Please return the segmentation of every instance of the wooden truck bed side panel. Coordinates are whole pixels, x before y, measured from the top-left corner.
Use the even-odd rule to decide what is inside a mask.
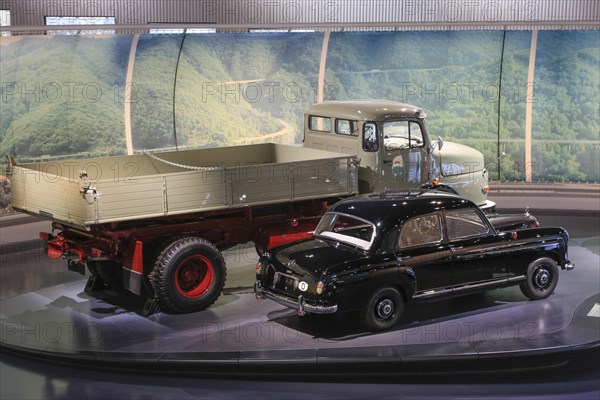
[[[85,217],[84,203],[82,203],[82,197],[78,180],[74,180],[67,177],[54,175],[49,171],[38,170],[14,166],[11,181],[11,202],[14,209],[51,219],[63,221],[76,225],[83,225]]]
[[[159,175],[157,176],[146,176],[138,178],[136,182],[132,182],[126,183],[122,181],[117,181],[109,180],[96,183],[96,210],[92,210],[94,204],[86,205],[86,209],[90,211],[86,216],[85,225],[97,223],[125,220],[137,217],[146,216],[155,216],[164,215],[163,177]]]
[[[172,213],[185,212],[192,209],[210,209],[219,208],[226,204],[227,191],[223,183],[222,173],[218,170],[213,173],[194,171],[193,172],[174,174],[165,176],[167,200],[167,212]]]
[[[54,162],[63,175],[52,175],[53,169],[42,163],[14,167],[12,203],[16,209],[86,229],[95,224],[141,219],[299,200],[351,195],[357,193],[357,176],[350,156],[299,147],[269,144],[234,147],[228,149],[208,149],[158,154],[155,159],[145,155],[85,160],[80,163],[88,168],[88,177],[73,179],[74,169],[65,172],[74,161]],[[115,173],[120,166],[137,173],[124,176]],[[218,158],[230,161],[218,164]],[[95,181],[95,176],[106,177]],[[187,168],[188,164],[199,169]],[[240,159],[248,164],[239,164]]]

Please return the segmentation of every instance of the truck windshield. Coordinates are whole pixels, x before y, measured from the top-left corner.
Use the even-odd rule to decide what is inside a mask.
[[[328,213],[323,216],[315,231],[316,236],[328,238],[358,247],[364,250],[369,250],[373,241],[375,233],[375,226],[370,222],[351,215],[339,213]]]
[[[411,121],[388,121],[383,124],[384,147],[389,151],[423,146],[423,135],[419,124]]]

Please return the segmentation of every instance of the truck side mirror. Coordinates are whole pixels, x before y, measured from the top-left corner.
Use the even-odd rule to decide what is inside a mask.
[[[443,148],[444,142],[442,138],[438,136],[438,137],[437,141],[432,144],[431,147],[433,149],[437,146],[439,152]]]

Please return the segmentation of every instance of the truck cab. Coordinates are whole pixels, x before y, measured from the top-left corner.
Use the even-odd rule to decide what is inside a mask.
[[[496,204],[486,199],[489,190],[487,173],[482,153],[470,147],[456,143],[445,142],[440,138],[434,141],[430,138],[425,121],[426,114],[422,109],[413,105],[396,102],[379,100],[363,100],[361,101],[334,101],[315,104],[308,108],[304,116],[304,147],[355,155],[360,159],[359,178],[359,192],[366,193],[420,187],[443,189],[469,199],[485,210],[492,210]]]

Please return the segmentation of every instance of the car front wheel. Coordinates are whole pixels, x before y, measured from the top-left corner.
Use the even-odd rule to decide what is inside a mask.
[[[398,290],[392,287],[380,288],[372,294],[366,306],[362,311],[362,319],[364,323],[370,330],[377,331],[388,329],[396,324],[403,311],[404,306],[404,302],[401,295]]]
[[[527,280],[519,286],[523,294],[530,299],[535,300],[545,299],[553,293],[558,283],[559,273],[557,265],[555,261],[549,258],[540,258],[531,263],[528,267],[527,272]]]

